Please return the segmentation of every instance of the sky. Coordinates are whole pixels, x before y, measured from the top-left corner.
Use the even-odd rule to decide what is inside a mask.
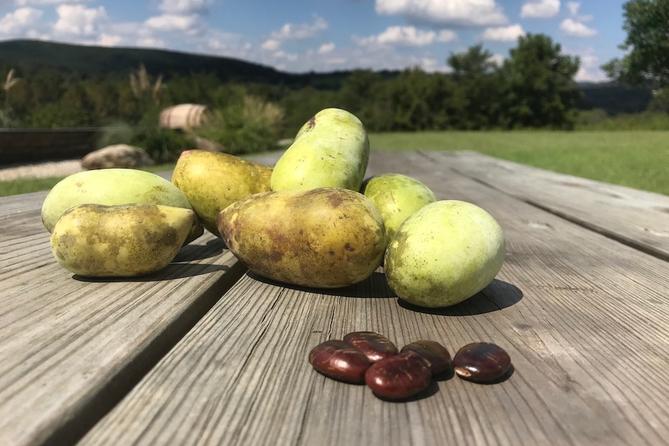
[[[291,0],[58,0],[0,0],[0,40],[24,38],[108,46],[128,46],[160,48],[240,58],[269,65],[289,72],[328,71],[356,68],[393,69],[418,66],[428,71],[447,71],[446,60],[451,53],[463,51],[474,44],[482,44],[501,63],[520,36],[529,33],[546,33],[562,45],[563,52],[581,57],[581,68],[577,76],[578,81],[605,81],[600,65],[623,53],[618,47],[624,40],[622,7],[624,0]]]

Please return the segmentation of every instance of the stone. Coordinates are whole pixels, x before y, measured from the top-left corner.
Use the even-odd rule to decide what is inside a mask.
[[[95,169],[116,168],[134,168],[153,165],[155,164],[149,155],[141,148],[123,144],[118,144],[105,147],[94,151],[86,155],[81,162],[82,167],[89,170]]]

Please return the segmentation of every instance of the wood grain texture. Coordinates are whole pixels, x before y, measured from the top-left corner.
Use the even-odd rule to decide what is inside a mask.
[[[451,168],[464,175],[482,182],[534,205],[542,208],[648,253],[669,261],[669,196],[629,188],[558,173],[522,165],[473,152],[425,152],[430,157],[437,160],[442,160]]]
[[[627,444],[663,444],[669,435],[669,367],[669,269],[668,264],[463,176],[421,154],[374,154],[370,168],[373,173],[398,172],[413,175],[428,184],[440,197],[466,199],[486,208],[502,223],[508,242],[507,260],[496,281],[469,301],[442,311],[418,312],[398,304],[382,274],[376,273],[369,280],[346,290],[321,291],[279,286],[247,275],[225,294],[183,340],[81,441],[85,445],[145,444],[400,445],[471,444]],[[436,393],[427,398],[406,403],[389,403],[376,399],[367,388],[340,383],[317,374],[306,361],[309,350],[323,340],[341,337],[353,330],[373,330],[387,335],[399,345],[423,338],[440,340],[453,352],[465,343],[484,340],[497,343],[510,353],[516,372],[505,382],[487,387],[453,378],[439,383]]]
[[[6,218],[25,211],[33,211],[36,209],[40,209],[43,201],[47,194],[47,191],[38,192],[2,197],[0,197],[0,221]]]
[[[40,222],[40,195],[31,195],[32,209],[25,207],[28,201],[14,200],[24,208],[3,220],[0,235],[0,417],[0,445],[40,444],[46,441],[55,444],[67,443],[80,436],[124,395],[193,325],[244,271],[219,240],[210,235],[201,238],[184,248],[172,264],[157,274],[132,280],[90,282],[77,279],[57,264],[51,255],[47,233]]]

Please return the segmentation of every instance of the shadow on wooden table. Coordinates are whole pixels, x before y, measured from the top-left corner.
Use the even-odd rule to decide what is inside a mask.
[[[248,271],[247,275],[257,281],[268,284],[304,292],[342,297],[361,298],[392,298],[397,296],[388,286],[385,274],[377,271],[373,273],[370,277],[363,281],[351,286],[339,288],[318,288],[306,287],[280,282],[260,276],[252,271]]]
[[[186,263],[172,263],[158,272],[147,275],[134,277],[87,277],[76,275],[71,276],[74,279],[83,282],[93,282],[97,283],[114,282],[151,282],[166,281],[197,276],[221,271],[227,272],[236,266],[212,264]]]
[[[222,239],[217,238],[207,241],[206,244],[201,243],[197,244],[193,242],[190,244],[183,247],[177,255],[173,262],[185,262],[210,258],[220,255],[227,247]]]
[[[500,310],[516,304],[523,298],[523,293],[517,286],[501,280],[496,279],[483,290],[464,302],[453,306],[441,308],[427,308],[417,306],[398,298],[399,305],[410,310],[430,314],[450,316],[463,316],[484,314]]]

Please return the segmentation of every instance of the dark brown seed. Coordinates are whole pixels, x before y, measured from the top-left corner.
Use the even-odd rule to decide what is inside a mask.
[[[455,373],[460,377],[467,380],[479,383],[493,383],[503,378],[511,370],[511,361],[509,355],[500,347],[491,343],[471,343],[461,348],[456,354],[453,361]]]
[[[370,367],[371,363],[363,353],[343,341],[337,340],[331,340],[322,343],[312,349],[309,355],[309,361],[315,370],[331,378],[341,381],[358,384],[364,383],[366,370]]]
[[[411,343],[403,347],[401,352],[411,351],[417,354],[424,359],[425,359],[430,369],[433,376],[443,376],[447,374],[452,374],[452,361],[449,351],[442,345],[436,341],[420,340]]]
[[[363,353],[371,362],[376,362],[382,359],[398,354],[397,347],[386,337],[377,333],[369,331],[362,331],[358,332],[353,332],[344,336],[344,341],[353,346]]]
[[[375,395],[383,399],[394,400],[403,400],[412,397],[428,388],[431,383],[431,372],[425,361],[415,353],[409,351],[390,357],[384,359],[373,364],[367,371],[365,375],[365,382],[371,388]]]

